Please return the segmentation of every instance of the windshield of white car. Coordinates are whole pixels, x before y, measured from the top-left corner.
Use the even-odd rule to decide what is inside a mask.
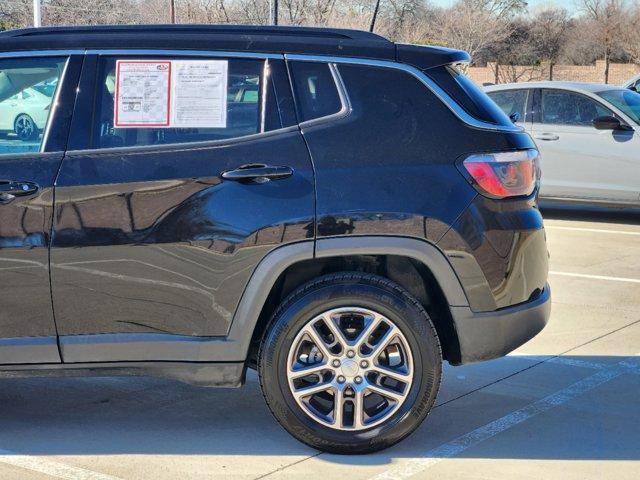
[[[599,96],[620,110],[632,119],[635,123],[640,124],[640,94],[629,90],[608,90],[606,91],[598,92]]]
[[[42,82],[32,86],[32,88],[42,94],[47,96],[48,97],[52,97],[55,92],[56,88],[56,83],[44,82]]]

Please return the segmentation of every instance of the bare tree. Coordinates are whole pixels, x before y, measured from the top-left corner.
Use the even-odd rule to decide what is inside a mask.
[[[23,28],[29,26],[31,26],[33,21],[32,0],[16,0],[9,2],[4,2],[0,1],[0,28],[1,30],[13,28]]]
[[[514,0],[459,0],[448,10],[442,10],[435,21],[436,38],[447,46],[465,50],[474,58],[490,45],[500,42],[507,38],[512,31],[511,17],[518,12],[524,3]]]
[[[558,61],[565,43],[567,32],[570,26],[570,17],[568,11],[562,8],[549,8],[539,12],[534,18],[531,26],[530,35],[540,60],[548,62],[549,66],[549,80],[553,80],[553,70],[554,66]]]
[[[587,31],[601,47],[601,52],[604,57],[605,64],[604,81],[608,84],[609,78],[609,72],[612,55],[616,49],[622,46],[628,11],[627,5],[624,0],[580,0],[580,8],[584,15],[587,22]]]
[[[636,63],[640,63],[640,2],[636,2],[628,15],[623,35],[623,40],[627,53],[629,54],[630,60]]]

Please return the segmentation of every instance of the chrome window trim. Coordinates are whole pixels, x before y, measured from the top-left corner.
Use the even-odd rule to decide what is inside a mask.
[[[32,57],[46,57],[50,56],[54,57],[57,56],[68,57],[72,55],[84,55],[86,51],[83,49],[71,49],[67,50],[38,50],[34,51],[28,50],[24,50],[8,51],[0,52],[0,58]]]
[[[454,115],[469,126],[484,130],[507,132],[523,132],[522,128],[515,125],[511,126],[497,125],[482,121],[475,118],[469,114],[456,102],[435,82],[420,70],[410,65],[391,61],[358,58],[295,54],[286,54],[285,59],[293,61],[318,61],[337,64],[344,64],[363,65],[400,70],[410,74],[422,83],[451,110]]]
[[[300,122],[299,123],[300,128],[302,129],[330,122],[350,115],[352,111],[352,106],[343,81],[341,77],[336,64],[332,63],[322,62],[328,64],[341,104],[341,108],[335,113]],[[288,55],[285,55],[285,59],[288,59]]]
[[[298,125],[291,125],[293,126],[284,127],[266,132],[256,133],[227,139],[213,140],[209,140],[194,142],[187,142],[160,144],[140,145],[122,147],[104,148],[96,148],[73,150],[68,150],[65,156],[74,157],[88,155],[97,156],[112,155],[116,155],[120,154],[125,155],[138,153],[143,154],[147,153],[170,152],[196,150],[200,150],[237,144],[257,140],[274,136],[298,131]]]
[[[63,155],[66,152],[62,151],[55,151],[47,152],[33,151],[31,152],[12,152],[0,153],[0,163],[4,162],[4,161],[9,159],[11,160],[24,158],[27,159],[33,159],[35,155],[38,158],[44,158]]]
[[[124,49],[88,49],[84,52],[88,55],[133,56],[139,55],[152,56],[163,56],[167,55],[188,57],[192,56],[197,57],[226,57],[237,58],[260,59],[275,59],[284,60],[284,54],[237,51],[221,51],[213,50],[209,51],[201,50],[178,50],[156,49]]]

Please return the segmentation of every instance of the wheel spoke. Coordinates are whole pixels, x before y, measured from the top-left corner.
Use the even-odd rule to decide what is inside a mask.
[[[354,409],[353,414],[353,429],[361,429],[364,425],[364,394],[362,390],[359,389],[355,391],[355,396],[353,400],[353,405]]]
[[[342,428],[344,423],[343,419],[344,405],[344,392],[342,388],[339,387],[334,389],[334,401],[333,418],[333,422],[334,426],[338,428]]]
[[[291,368],[289,372],[289,378],[294,380],[300,378],[314,374],[319,373],[327,369],[327,362],[321,362],[323,363],[316,364],[302,368],[296,369]]]
[[[321,337],[315,329],[313,322],[304,328],[303,332],[310,337],[311,340],[321,352],[326,359],[331,356],[331,352],[329,351],[329,347]]]
[[[336,341],[340,344],[343,349],[347,349],[353,345],[347,340],[340,328],[336,323],[330,315],[328,315],[329,319],[323,317],[324,322],[331,331]]]
[[[404,399],[404,395],[390,389],[378,385],[370,384],[367,387],[367,389],[384,397],[393,399],[395,401],[400,402]]]
[[[372,351],[369,356],[375,359],[380,355],[389,344],[399,333],[399,329],[392,325],[387,331],[381,339],[380,337],[378,344],[374,346]]]
[[[356,339],[355,344],[357,351],[365,344],[366,344],[369,337],[376,329],[380,325],[382,321],[382,317],[379,315],[374,315],[372,320],[367,324],[360,334]]]
[[[329,390],[331,388],[331,384],[327,382],[323,382],[318,384],[311,386],[298,389],[293,391],[294,396],[300,399],[302,398]]]
[[[374,365],[370,370],[380,375],[392,378],[392,379],[400,382],[407,383],[411,380],[411,373],[408,374],[377,365]]]

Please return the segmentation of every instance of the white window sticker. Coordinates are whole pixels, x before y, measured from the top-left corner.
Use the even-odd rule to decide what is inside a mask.
[[[114,125],[117,128],[170,127],[171,85],[172,66],[170,61],[140,61],[118,60],[116,64],[116,81]]]
[[[186,128],[225,128],[227,123],[227,90],[228,60],[184,60],[164,61],[118,60],[116,64],[116,93],[114,127],[119,128],[171,127]]]
[[[173,62],[171,126],[175,127],[192,128],[200,127],[205,128],[225,128],[227,123],[227,84],[228,64],[227,60],[177,60]]]

